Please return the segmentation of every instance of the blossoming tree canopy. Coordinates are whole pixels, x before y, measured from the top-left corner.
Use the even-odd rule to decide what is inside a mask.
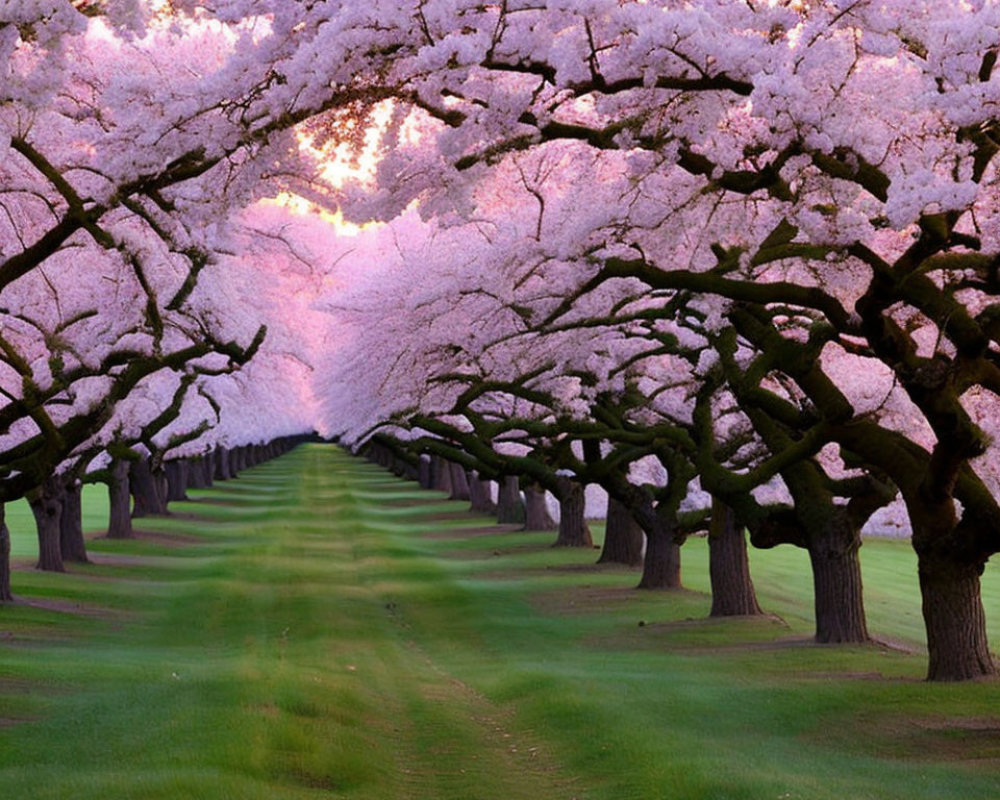
[[[239,15],[215,21],[192,8],[188,17],[151,12],[146,3],[125,1],[108,3],[10,3],[0,13],[0,51],[6,74],[0,94],[0,292],[3,321],[3,425],[10,448],[4,466],[10,496],[15,496],[106,423],[115,406],[148,375],[162,369],[215,372],[244,360],[257,349],[263,331],[259,320],[225,318],[194,295],[199,279],[216,270],[220,252],[231,245],[228,216],[256,198],[314,174],[290,129],[300,112],[284,91],[268,94],[270,65],[281,56],[274,35],[280,26]]]

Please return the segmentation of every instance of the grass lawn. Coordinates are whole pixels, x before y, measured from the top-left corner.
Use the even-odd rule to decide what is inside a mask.
[[[870,648],[812,645],[811,585],[805,553],[788,548],[750,554],[761,604],[773,617],[709,621],[706,543],[696,538],[684,547],[684,592],[637,592],[637,572],[595,566],[596,552],[549,548],[554,534],[515,532],[328,446],[309,445],[172,506],[173,517],[137,521],[140,537],[127,543],[91,538],[92,563],[58,576],[31,570],[36,547],[26,506],[11,503],[6,512],[13,535],[16,605],[0,606],[0,796],[32,798],[250,799],[333,798],[460,800],[507,798],[790,800],[993,798],[1000,796],[1000,682],[928,685],[913,554],[904,542],[869,541],[862,551],[870,629],[884,643]],[[1000,640],[1000,579],[989,570],[983,582],[992,642]],[[99,531],[107,503],[97,489],[86,493],[86,527]]]

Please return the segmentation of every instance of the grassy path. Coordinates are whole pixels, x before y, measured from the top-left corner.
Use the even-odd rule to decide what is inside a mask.
[[[536,752],[516,748],[522,732],[512,729],[509,715],[452,675],[413,640],[394,600],[398,583],[391,577],[394,514],[381,521],[378,511],[400,486],[368,466],[330,449],[303,450],[207,493],[196,503],[176,505],[178,519],[154,521],[139,543],[94,542],[94,565],[60,577],[18,572],[16,580],[29,604],[4,610],[0,651],[0,796],[40,798],[306,798],[335,796],[375,798],[493,798],[562,796],[558,768]],[[419,511],[410,510],[405,530],[419,528]],[[69,601],[45,595],[68,591]]]
[[[94,563],[58,576],[20,568],[13,583],[24,603],[0,608],[0,796],[32,798],[248,798],[469,799],[511,798],[788,800],[1000,797],[1000,685],[930,686],[925,683],[905,544],[879,543],[866,548],[865,575],[874,575],[869,611],[898,647],[826,648],[809,645],[809,599],[797,552],[775,551],[753,561],[762,603],[783,619],[709,621],[703,592],[639,593],[633,572],[593,568],[594,553],[548,549],[551,535],[511,532],[330,447],[308,446],[175,506],[173,518],[143,522],[142,538],[129,542],[93,541]],[[685,546],[687,585],[703,587],[703,542]],[[1000,616],[997,586],[986,586],[992,620]],[[30,552],[26,535],[15,531],[15,552]]]

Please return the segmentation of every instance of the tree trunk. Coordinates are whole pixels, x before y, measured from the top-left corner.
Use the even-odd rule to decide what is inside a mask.
[[[202,457],[202,465],[203,485],[199,488],[211,488],[214,482],[215,464],[214,454],[210,451]]]
[[[708,538],[710,557],[710,576],[712,595],[712,605],[710,613],[712,617],[757,615],[762,613],[756,597],[750,573],[746,539],[743,529],[736,524],[735,516],[731,508],[717,499],[713,499],[710,528]]]
[[[168,503],[172,501],[185,501],[189,499],[186,492],[189,484],[190,466],[189,459],[175,459],[165,462],[164,466],[167,482],[167,492],[166,499]]]
[[[814,582],[814,602],[816,621],[816,641],[822,643],[866,643],[871,641],[867,628],[863,597],[859,551],[861,544],[860,532],[852,527],[843,508],[836,508],[823,525],[810,531],[808,547]]]
[[[474,512],[481,513],[492,514],[496,513],[496,505],[493,501],[491,496],[489,482],[481,478],[476,472],[471,472],[469,476],[470,510]]]
[[[200,489],[207,488],[204,476],[204,458],[200,456],[188,459],[188,476],[186,489]]]
[[[561,476],[558,480],[559,490],[560,516],[557,539],[553,544],[554,547],[594,547],[590,531],[585,519],[585,488],[582,484]]]
[[[545,491],[533,486],[526,486],[523,491],[525,506],[525,522],[524,529],[531,531],[552,531],[557,527],[548,510]]]
[[[446,459],[436,454],[431,454],[430,487],[433,490],[442,491],[451,494],[453,488],[451,479],[450,464]]]
[[[230,479],[232,476],[230,469],[230,460],[228,452],[225,447],[219,446],[215,449],[213,457],[214,465],[213,479],[223,481]]]
[[[622,564],[633,567],[641,564],[643,560],[642,550],[644,542],[644,535],[640,526],[625,504],[609,496],[605,530],[605,536],[602,551],[597,563],[609,563]]]
[[[39,548],[39,557],[36,567],[41,570],[61,572],[65,571],[60,544],[61,537],[60,526],[62,511],[62,483],[53,476],[45,480],[42,485],[30,492],[27,498],[35,519]]]
[[[0,603],[12,602],[14,598],[11,589],[11,579],[10,558],[11,546],[9,530],[5,522],[4,504],[0,503]]]
[[[109,519],[107,537],[114,539],[132,538],[133,532],[130,511],[130,493],[129,482],[130,462],[124,459],[113,461],[110,467],[110,477],[108,485],[109,501]]]
[[[419,459],[418,468],[418,475],[417,480],[421,488],[431,490],[431,464],[430,457],[422,454]]]
[[[960,564],[928,553],[919,554],[918,568],[923,614],[927,632],[929,656],[928,681],[959,681],[995,675],[998,670],[989,652],[980,587],[981,565]]]
[[[637,589],[682,589],[680,548],[675,539],[673,526],[669,527],[658,521],[652,530],[646,528],[646,552],[643,565],[643,572]]]
[[[456,463],[449,463],[451,490],[451,499],[463,501],[469,501],[471,498],[468,476],[464,467]]]
[[[229,478],[237,478],[241,470],[239,447],[235,448],[232,448],[226,451],[226,455],[228,462]]]
[[[820,491],[810,493],[799,491],[795,508],[784,508],[753,524],[751,540],[754,545],[764,549],[784,544],[791,544],[806,549],[809,554],[813,576],[816,625],[816,641],[822,643],[865,643],[870,641],[865,619],[859,554],[861,520],[868,515],[851,512],[849,506],[838,505]]]
[[[89,563],[82,527],[82,487],[79,481],[75,480],[65,485],[62,494],[63,507],[60,518],[60,548],[63,561],[68,561],[80,563]]]
[[[518,523],[523,523],[525,519],[525,510],[520,492],[518,478],[514,476],[503,476],[499,484],[497,508],[497,516],[499,524]]]
[[[153,474],[148,458],[140,458],[132,462],[130,472],[129,487],[134,499],[132,517],[137,518],[152,515],[167,515],[167,510],[165,500],[161,493],[160,476]]]

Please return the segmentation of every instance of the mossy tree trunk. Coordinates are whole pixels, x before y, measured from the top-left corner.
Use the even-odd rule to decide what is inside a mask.
[[[557,480],[557,493],[560,509],[560,516],[557,539],[553,544],[554,547],[593,547],[593,542],[591,533],[585,518],[585,487],[580,483],[561,475]]]

